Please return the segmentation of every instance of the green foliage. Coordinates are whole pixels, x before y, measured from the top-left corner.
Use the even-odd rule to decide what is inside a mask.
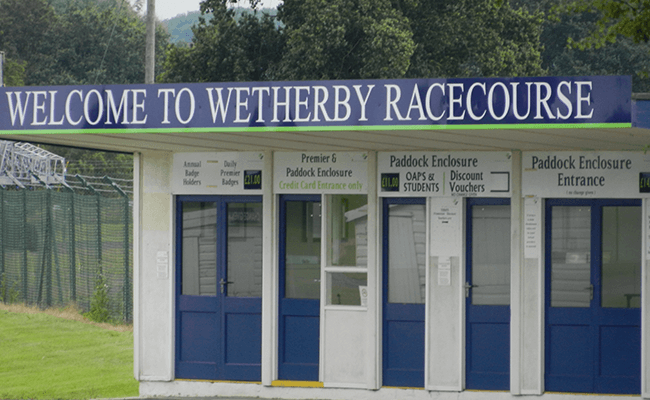
[[[5,86],[24,86],[25,70],[26,62],[24,61],[17,60],[6,58],[3,65],[3,80]]]
[[[510,7],[509,2],[500,0],[462,0],[451,2],[415,0],[286,0],[278,7],[277,22],[266,18],[236,20],[227,0],[204,0],[201,4],[203,16],[194,32],[193,47],[173,45],[168,49],[165,71],[159,79],[164,82],[353,79],[375,79],[427,77],[500,76],[526,76],[542,74],[540,37],[543,20],[541,12],[530,13],[523,9]],[[213,15],[208,23],[207,15]]]
[[[409,66],[410,58],[415,48],[408,22],[399,10],[394,9],[389,0],[287,0],[278,8],[278,16],[285,26],[286,45],[278,73],[282,79],[293,80],[320,79],[390,78],[403,77]]]
[[[37,85],[98,84],[117,84],[140,83],[144,81],[144,53],[146,26],[144,19],[127,2],[119,0],[1,0],[0,5],[0,49],[6,50],[8,58],[24,64],[25,70],[23,80],[17,79],[16,84]],[[158,67],[162,66],[162,57],[168,42],[168,37],[163,27],[158,27],[156,34],[157,57]]]
[[[585,37],[594,26],[596,17],[592,14],[582,13],[583,14],[565,15],[555,21],[549,21],[544,31],[543,42],[546,48],[543,64],[551,75],[632,75],[633,91],[638,92],[650,92],[650,80],[647,75],[650,70],[650,43],[634,43],[632,39],[625,37],[619,37],[615,43],[608,43],[597,48],[580,48],[569,45],[572,38]]]
[[[267,80],[272,77],[266,75],[272,65],[278,61],[282,54],[283,41],[272,17],[263,13],[260,18],[254,13],[245,14],[236,22],[234,9],[227,7],[225,0],[207,0],[201,3],[201,12],[213,14],[212,18],[199,17],[199,23],[193,29],[193,45],[191,49],[185,46],[171,46],[167,51],[164,71],[158,79],[164,82],[248,81]]]
[[[486,0],[479,1],[469,0],[460,0],[451,2],[416,0],[403,0],[401,7],[413,26],[414,39],[418,46],[413,58],[407,77],[458,77],[481,76],[533,76],[543,74],[541,66],[541,53],[543,49],[540,43],[543,19],[540,12],[530,13],[522,8],[514,9],[508,1]]]
[[[21,293],[18,289],[18,282],[14,282],[11,286],[5,273],[2,274],[0,274],[0,301],[6,304],[13,304],[21,297]]]
[[[544,20],[541,42],[544,48],[542,66],[549,75],[571,76],[576,75],[586,76],[591,75],[631,75],[633,84],[632,88],[634,92],[650,92],[650,81],[648,74],[650,67],[650,43],[643,42],[637,43],[632,39],[619,34],[615,42],[605,42],[598,46],[580,46],[574,45],[598,29],[598,23],[601,13],[592,11],[579,11],[573,7],[571,13],[565,0],[518,0],[516,4],[527,9],[531,12],[541,12],[548,16]],[[572,0],[569,5],[575,4]]]
[[[169,42],[176,45],[181,46],[189,45],[193,40],[193,34],[192,29],[198,22],[201,15],[200,11],[184,13],[162,21],[162,25],[165,26],[169,35]],[[233,7],[235,21],[239,21],[244,14],[255,14],[258,18],[266,14],[274,18],[277,13],[277,9],[267,8],[263,8],[257,12],[255,12],[249,8],[245,7]],[[203,16],[208,23],[212,17],[211,13]],[[276,20],[276,27],[280,27],[280,23]]]
[[[107,322],[111,322],[110,311],[110,305],[109,288],[105,276],[101,273],[99,273],[96,279],[92,299],[91,297],[90,311],[84,314],[85,317],[92,321],[102,323]]]
[[[593,28],[588,35],[578,40],[570,40],[570,44],[582,49],[599,48],[609,43],[614,43],[620,35],[632,39],[635,43],[648,42],[650,38],[650,0],[575,0],[559,5],[554,9],[558,13],[568,12],[573,14],[590,13],[597,15],[597,19]]]
[[[57,16],[45,0],[1,0],[0,5],[0,50],[4,51],[7,61],[5,68],[5,85],[10,86],[21,86],[28,82],[32,66],[38,63],[39,56],[47,46],[47,42],[53,26],[57,20]]]

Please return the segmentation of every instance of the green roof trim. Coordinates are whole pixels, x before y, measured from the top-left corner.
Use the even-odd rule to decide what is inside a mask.
[[[202,127],[196,128],[188,127],[166,128],[145,128],[139,129],[133,128],[97,129],[32,129],[0,130],[0,135],[36,135],[59,134],[114,134],[165,133],[193,133],[212,132],[217,133],[222,132],[226,133],[235,132],[301,132],[354,131],[397,131],[420,130],[424,131],[447,130],[518,130],[541,129],[597,129],[632,128],[632,123],[585,123],[583,124],[507,124],[445,125],[393,125],[355,126],[275,126],[245,127]]]

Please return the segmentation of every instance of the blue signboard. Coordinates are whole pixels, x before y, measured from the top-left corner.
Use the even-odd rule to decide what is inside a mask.
[[[171,84],[91,86],[28,87],[0,88],[0,132],[8,133],[89,132],[236,131],[313,130],[462,129],[592,127],[631,127],[631,78],[627,76],[498,78],[330,81]]]

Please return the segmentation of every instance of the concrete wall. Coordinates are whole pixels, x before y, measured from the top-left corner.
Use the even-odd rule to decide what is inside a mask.
[[[170,184],[172,157],[171,153],[153,151],[139,154],[136,173],[139,177],[138,192],[134,205],[134,214],[139,230],[135,236],[137,252],[134,252],[135,266],[134,292],[136,299],[136,313],[134,325],[134,336],[136,343],[136,379],[143,381],[167,381],[173,379],[174,348],[173,335],[174,319],[173,315],[174,292],[173,288],[174,276],[172,267],[173,263],[173,247],[172,200]]]

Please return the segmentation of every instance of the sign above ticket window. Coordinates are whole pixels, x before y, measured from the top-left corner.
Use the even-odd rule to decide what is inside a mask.
[[[264,182],[264,153],[256,152],[201,152],[199,153],[175,153],[173,161],[172,186],[173,194],[262,194]]]
[[[385,197],[427,197],[431,196],[450,197],[509,197],[511,193],[511,153],[507,152],[390,152],[378,154],[378,181],[379,195]]]
[[[286,194],[367,194],[367,164],[368,154],[364,152],[275,152],[274,157],[274,192]]]
[[[523,154],[523,180],[522,191],[524,196],[533,196],[547,198],[645,198],[650,197],[650,155],[642,152],[528,152]]]

